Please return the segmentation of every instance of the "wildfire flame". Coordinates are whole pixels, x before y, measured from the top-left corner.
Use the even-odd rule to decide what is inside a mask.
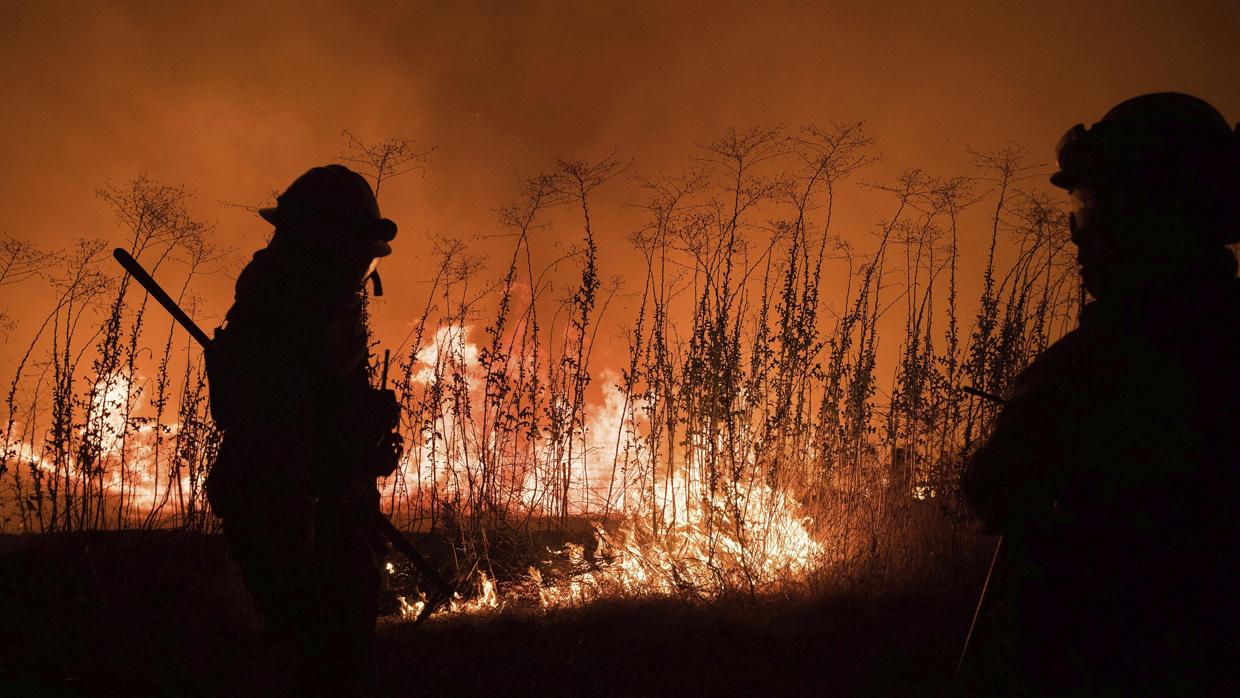
[[[90,403],[84,422],[73,430],[74,438],[59,455],[48,443],[36,445],[22,439],[24,425],[15,419],[0,437],[0,448],[6,464],[19,464],[33,477],[59,481],[59,487],[66,488],[75,496],[81,496],[88,481],[106,497],[123,502],[130,518],[146,516],[173,492],[188,492],[192,489],[191,475],[183,468],[177,468],[170,463],[182,425],[174,420],[157,423],[143,416],[149,407],[138,399],[146,378],[139,374],[128,375],[118,372],[95,383],[89,393]]]
[[[512,601],[533,589],[537,604],[546,609],[587,603],[599,597],[684,594],[708,599],[732,589],[761,594],[804,580],[826,560],[825,548],[812,536],[813,522],[789,494],[760,481],[742,479],[717,483],[708,491],[704,478],[689,465],[652,491],[617,472],[611,459],[617,448],[637,444],[636,424],[626,418],[626,398],[615,387],[617,376],[603,373],[604,399],[592,405],[582,429],[581,446],[567,460],[574,497],[566,513],[586,516],[594,521],[594,539],[590,548],[571,542],[552,552],[541,568],[530,568],[528,583],[504,586]],[[397,481],[432,483],[446,499],[458,495],[472,465],[464,454],[445,449],[418,452],[414,449],[401,465],[401,477],[384,482],[386,495],[391,495]],[[457,361],[471,392],[479,390],[484,383],[474,374],[479,348],[467,340],[467,328],[443,327],[419,354],[429,367],[442,361]],[[493,579],[480,571],[476,577],[477,593],[468,600],[454,599],[435,615],[484,612],[505,606]],[[537,512],[556,494],[542,481],[536,468],[525,472],[519,489],[522,504]],[[409,602],[401,597],[401,617],[416,617],[426,601]],[[447,409],[439,418],[444,431],[452,431],[463,416]],[[426,384],[437,379],[430,367],[413,372],[414,380]],[[750,454],[745,465],[753,470],[757,465]],[[707,443],[690,446],[690,450],[705,451]],[[606,518],[589,516],[598,511],[608,512]]]
[[[688,592],[700,597],[711,597],[731,588],[762,592],[777,584],[803,580],[823,561],[823,547],[810,536],[811,519],[794,515],[796,504],[762,484],[736,493],[731,505],[722,498],[693,497],[696,506],[685,509],[663,508],[659,529],[648,517],[628,517],[614,533],[596,525],[596,548],[590,556],[582,545],[568,544],[555,554],[572,571],[558,580],[547,581],[537,570],[531,576],[540,587],[539,599],[544,607],[582,604],[603,596],[628,595],[665,595]]]
[[[424,594],[420,594],[418,599],[411,603],[408,601],[406,596],[397,596],[397,600],[399,604],[399,611],[401,619],[412,620],[417,618],[425,607],[427,601]]]

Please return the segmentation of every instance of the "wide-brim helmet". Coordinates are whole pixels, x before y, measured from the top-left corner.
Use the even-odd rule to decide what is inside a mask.
[[[338,247],[361,251],[373,257],[382,257],[392,254],[390,243],[398,232],[395,222],[381,216],[377,200],[369,184],[363,176],[342,165],[331,164],[313,168],[299,177],[279,196],[275,207],[258,209],[259,215],[278,228],[295,234],[293,239],[303,235],[307,243],[322,247]]]
[[[1148,94],[1129,99],[1114,107],[1089,129],[1081,123],[1073,127],[1061,138],[1055,150],[1059,168],[1050,178],[1053,184],[1066,189],[1115,182],[1126,184],[1187,184],[1189,180],[1200,180],[1230,175],[1237,165],[1237,136],[1232,127],[1212,105],[1196,97],[1180,93],[1165,92]]]
[[[1059,168],[1050,178],[1052,184],[1067,189],[1099,188],[1131,192],[1133,196],[1150,201],[1177,202],[1181,214],[1195,221],[1202,240],[1210,244],[1240,242],[1240,136],[1212,104],[1183,93],[1165,92],[1142,95],[1125,101],[1111,109],[1092,128],[1078,123],[1063,136],[1055,149]]]

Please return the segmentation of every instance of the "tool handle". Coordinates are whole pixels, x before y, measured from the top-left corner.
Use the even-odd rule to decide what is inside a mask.
[[[979,389],[972,386],[961,386],[961,390],[966,393],[985,399],[999,405],[1006,405],[1006,400],[998,396]]]
[[[130,275],[205,349],[210,349],[213,345],[213,341],[178,305],[128,252],[122,248],[115,248],[112,255]]]

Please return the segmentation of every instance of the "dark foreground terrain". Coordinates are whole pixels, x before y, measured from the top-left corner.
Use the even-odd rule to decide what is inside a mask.
[[[482,696],[622,696],[937,695],[945,692],[971,612],[973,583],[965,581],[907,593],[856,590],[825,593],[812,600],[723,601],[692,605],[673,600],[616,601],[549,613],[531,610],[433,620],[417,628],[391,619],[381,622],[377,659],[384,689],[389,695]],[[167,695],[204,696],[282,695],[287,684],[286,665],[263,645],[255,614],[218,537],[169,532],[96,533],[0,539],[0,681],[6,695]]]

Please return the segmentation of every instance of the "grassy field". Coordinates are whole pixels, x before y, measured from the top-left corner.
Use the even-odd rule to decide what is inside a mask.
[[[960,576],[949,582],[901,592],[886,584],[822,591],[797,598],[761,599],[722,598],[705,605],[674,599],[617,599],[548,612],[529,608],[436,619],[416,628],[391,616],[381,620],[377,658],[385,694],[482,696],[933,695],[944,693],[968,620],[976,581]],[[263,644],[256,615],[219,538],[185,533],[128,531],[0,538],[0,674],[9,695],[281,695],[288,686],[287,663]]]

